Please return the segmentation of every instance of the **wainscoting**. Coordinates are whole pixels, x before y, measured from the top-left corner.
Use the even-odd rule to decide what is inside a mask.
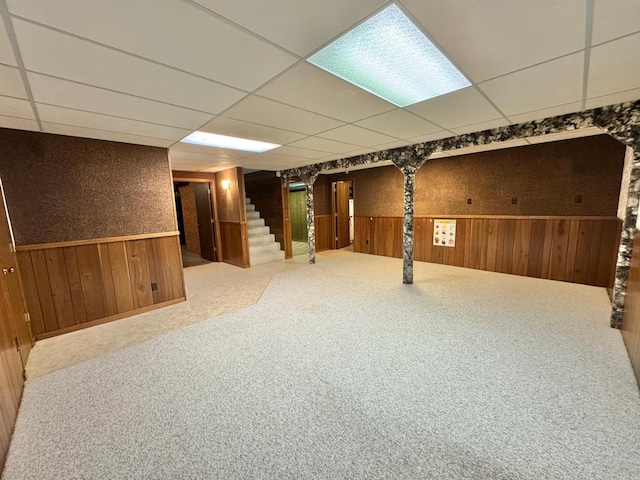
[[[221,221],[219,223],[222,253],[221,257],[223,261],[239,267],[246,268],[250,266],[250,261],[248,247],[247,222]]]
[[[438,217],[415,217],[414,256],[415,260],[542,278],[599,286],[612,288],[614,282],[615,266],[622,222],[617,217],[563,217],[459,216],[455,217],[442,216]],[[355,219],[355,232],[354,251],[401,258],[402,254],[403,217],[357,217]],[[456,244],[453,248],[433,245],[433,221],[436,218],[457,220],[456,231]]]
[[[36,339],[40,339],[144,312],[185,300],[185,293],[178,232],[170,232],[160,234],[31,245],[17,247],[19,272],[22,280],[33,332]]]
[[[333,231],[331,222],[332,218],[332,215],[314,215],[315,223],[316,251],[322,251],[332,249],[335,247],[335,242],[333,238]]]
[[[632,366],[637,380],[640,386],[640,233],[636,232],[634,243],[634,253],[631,260],[631,266],[626,295],[624,318],[622,326],[622,334],[626,348],[629,354]]]

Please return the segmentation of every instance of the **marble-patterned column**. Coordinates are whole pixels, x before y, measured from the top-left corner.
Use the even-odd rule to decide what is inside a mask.
[[[622,328],[625,299],[629,274],[638,214],[640,191],[640,148],[635,148],[633,152],[633,158],[627,197],[625,217],[623,222],[617,259],[612,304],[612,311],[610,323],[613,328]]]
[[[403,234],[403,284],[413,284],[414,221],[414,203],[415,175],[418,170],[427,160],[431,152],[425,152],[424,156],[400,156],[392,160],[396,167],[402,171],[404,178],[404,211]]]
[[[309,169],[305,170],[301,169],[298,174],[301,180],[305,183],[307,224],[308,242],[308,246],[309,264],[315,264],[315,221],[314,212],[313,189],[313,185],[319,174],[319,169]]]

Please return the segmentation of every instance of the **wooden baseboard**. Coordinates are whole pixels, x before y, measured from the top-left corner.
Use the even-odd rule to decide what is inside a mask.
[[[37,341],[83,329],[130,317],[135,315],[149,312],[158,309],[186,301],[186,297],[179,298],[160,303],[110,316],[64,328],[50,332],[45,333],[35,336],[35,340]]]

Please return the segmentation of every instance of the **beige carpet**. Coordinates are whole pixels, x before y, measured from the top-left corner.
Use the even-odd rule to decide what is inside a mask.
[[[426,479],[637,479],[640,468],[640,397],[620,333],[608,326],[610,307],[606,289],[425,263],[415,263],[415,285],[401,284],[401,260],[360,254],[348,255],[274,275],[257,304],[27,382],[3,480],[92,479]]]
[[[293,259],[265,264],[243,269],[224,263],[209,263],[205,265],[191,267],[184,270],[187,297],[188,301],[179,304],[132,317],[43,340],[37,342],[30,355],[26,369],[28,381],[78,363],[107,354],[120,349],[143,342],[171,331],[176,330],[252,305],[257,301],[274,274],[302,267],[308,264],[307,257],[299,256]],[[328,251],[317,255],[317,263],[348,254],[342,251]]]

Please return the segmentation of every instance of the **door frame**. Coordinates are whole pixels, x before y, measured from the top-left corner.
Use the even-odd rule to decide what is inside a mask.
[[[216,259],[215,262],[222,262],[224,257],[222,250],[222,243],[220,233],[220,227],[218,217],[218,211],[215,191],[216,183],[213,179],[207,179],[183,177],[179,176],[173,176],[172,180],[172,184],[188,182],[189,183],[207,183],[209,186],[209,196],[211,208],[213,232],[214,244],[214,250]],[[176,223],[177,221],[177,208],[174,200],[174,210],[176,210]]]
[[[350,183],[350,194],[349,199],[353,198],[355,200],[355,184],[354,179],[350,178],[331,179],[331,227],[332,249],[338,249],[337,215],[338,215],[336,202],[337,188],[337,183]],[[354,217],[353,221],[355,221],[355,211],[354,213]],[[343,249],[347,247],[339,247]],[[351,245],[351,240],[348,244]],[[355,201],[354,202],[354,208],[355,206]]]

